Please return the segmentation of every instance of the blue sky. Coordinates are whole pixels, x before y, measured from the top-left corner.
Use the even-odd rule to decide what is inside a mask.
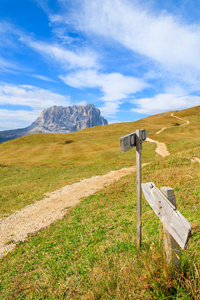
[[[137,120],[146,116],[167,111],[184,109],[200,104],[200,0],[142,0],[46,0],[0,0],[0,130],[14,129],[28,126],[38,117],[42,110],[54,105],[83,105],[90,103],[100,108],[103,116],[111,123]]]

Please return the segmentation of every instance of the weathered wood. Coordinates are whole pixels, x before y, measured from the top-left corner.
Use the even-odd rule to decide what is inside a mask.
[[[121,152],[125,152],[135,147],[136,147],[136,132],[133,132],[125,136],[119,138],[120,144],[120,150]],[[140,132],[141,130],[141,139],[143,143],[146,139],[148,135],[148,134],[145,129],[141,129]]]
[[[142,130],[136,130],[136,132],[134,132],[120,138],[119,137],[120,145],[120,150],[121,152],[125,152],[133,148],[134,147],[136,147],[136,154],[137,182],[137,248],[139,249],[141,245],[142,227],[141,217],[142,211],[142,205],[141,198],[142,200],[141,193],[141,154],[142,144],[146,139],[148,135],[148,134],[145,129],[140,129]]]
[[[176,208],[163,194],[153,183],[149,182],[149,183],[142,184],[142,189],[145,197],[148,202],[163,224],[168,231],[173,237],[180,246],[183,250],[189,238],[191,231],[191,225],[181,214],[181,213],[176,210]]]
[[[121,152],[125,152],[131,149],[136,146],[136,133],[134,132],[132,133],[122,137],[121,136],[119,140],[120,142],[120,150]]]
[[[163,226],[164,238],[164,245],[166,260],[168,265],[172,268],[179,268],[180,266],[180,248],[178,244],[171,234],[168,231],[165,226]],[[174,206],[176,209],[176,200],[174,192],[174,189],[173,189],[169,187],[161,187],[160,189],[161,191],[164,195]]]
[[[137,246],[138,250],[141,246],[142,232],[142,221],[141,217],[142,213],[142,204],[141,185],[141,151],[142,147],[141,132],[140,130],[136,130],[136,165],[137,173],[136,177],[137,187]]]

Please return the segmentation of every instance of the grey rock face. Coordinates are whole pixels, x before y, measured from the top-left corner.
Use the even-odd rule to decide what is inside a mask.
[[[70,133],[79,130],[91,127],[102,125],[106,125],[108,124],[107,120],[103,118],[100,114],[100,110],[95,106],[91,104],[84,106],[78,106],[74,105],[71,107],[54,106],[44,110],[38,118],[28,127],[23,129],[19,129],[6,131],[0,131],[0,142],[8,140],[25,135],[29,134],[40,133]]]
[[[32,132],[35,131],[41,132],[62,133],[68,133],[72,132],[86,128],[100,125],[104,125],[108,124],[106,120],[100,115],[100,110],[93,105],[89,104],[85,106],[75,106],[70,107],[54,106],[43,111],[38,119],[31,125],[29,130]]]

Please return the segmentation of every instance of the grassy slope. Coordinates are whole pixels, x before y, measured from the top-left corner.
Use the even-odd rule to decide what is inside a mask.
[[[146,124],[140,124],[140,122],[124,123],[91,128],[70,134],[45,134],[28,136],[4,143],[0,145],[0,162],[1,182],[0,193],[1,217],[5,216],[22,207],[36,200],[42,199],[45,192],[50,191],[65,185],[78,181],[83,178],[91,177],[92,175],[103,174],[111,170],[129,166],[135,164],[135,151],[130,151],[124,154],[120,153],[119,148],[119,137],[133,131],[139,127]],[[143,162],[150,161],[155,157],[154,149],[156,145],[145,143],[143,154]]]
[[[182,254],[181,271],[171,276],[163,258],[162,237],[162,226],[150,207],[145,200],[143,206],[143,240],[142,249],[138,256],[135,245],[136,219],[136,203],[135,174],[130,175],[102,191],[88,198],[70,212],[65,218],[18,245],[17,249],[2,259],[0,289],[1,299],[199,299],[200,289],[198,279],[200,268],[198,260],[200,252],[200,246],[199,242],[200,232],[199,211],[200,205],[199,201],[200,195],[199,183],[200,171],[199,163],[192,163],[189,159],[200,154],[200,146],[199,133],[200,107],[176,113],[174,114],[189,120],[190,124],[186,126],[175,126],[167,129],[159,135],[154,134],[162,127],[173,125],[174,119],[168,114],[154,116],[132,123],[115,124],[83,131],[68,135],[45,135],[25,137],[14,141],[5,143],[0,146],[2,175],[1,194],[6,208],[4,213],[7,214],[16,209],[41,197],[43,192],[94,174],[102,174],[112,169],[116,169],[134,164],[135,150],[120,155],[118,141],[119,137],[138,128],[145,128],[149,133],[150,137],[160,141],[166,142],[171,152],[171,156],[163,159],[154,153],[155,144],[143,143],[143,161],[153,161],[143,169],[143,182],[153,181],[158,187],[165,185],[174,187],[179,211],[190,221],[193,227],[193,234],[187,248]],[[73,140],[72,144],[65,144],[66,140]],[[9,207],[10,195],[13,199],[11,207]],[[10,178],[6,179],[9,174]]]
[[[167,113],[149,117],[135,122],[114,124],[106,126],[96,127],[69,134],[46,134],[27,136],[11,141],[4,143],[0,145],[0,176],[1,180],[0,193],[0,217],[8,216],[10,214],[26,205],[43,198],[45,192],[52,191],[60,187],[97,174],[104,174],[111,170],[133,165],[135,162],[135,151],[129,151],[126,153],[119,153],[119,137],[134,131],[139,128],[145,128],[148,132],[150,137],[160,141],[166,142],[170,152],[177,153],[183,149],[187,150],[193,149],[200,144],[199,129],[199,107],[185,111],[191,123],[186,126],[175,126],[164,131],[159,135],[154,134],[160,129],[165,126],[172,126],[176,120]],[[156,157],[154,150],[156,144],[144,143],[143,150],[143,162],[153,161]],[[181,117],[184,112],[176,112],[177,116]],[[198,150],[192,154],[198,155]]]

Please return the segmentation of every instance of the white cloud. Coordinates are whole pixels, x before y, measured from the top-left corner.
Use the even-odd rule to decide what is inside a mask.
[[[142,90],[148,86],[143,80],[129,76],[125,76],[119,73],[113,73],[107,74],[99,73],[93,70],[87,70],[85,71],[80,71],[69,74],[65,76],[60,76],[61,79],[68,85],[78,88],[99,88],[103,94],[102,99],[105,104],[102,108],[102,113],[106,116],[115,114],[118,110],[120,104],[126,99],[130,97],[130,95]]]
[[[52,23],[60,23],[61,22],[62,23],[67,21],[65,20],[64,20],[63,16],[58,14],[51,14],[50,13],[49,18]]]
[[[200,75],[200,29],[199,25],[190,26],[174,16],[161,12],[150,11],[150,3],[147,8],[141,1],[133,0],[78,0],[71,1],[58,0],[55,11],[55,6],[51,7],[50,2],[46,0],[33,0],[38,3],[48,16],[50,21],[51,41],[41,41],[32,38],[33,34],[26,33],[9,23],[0,23],[0,48],[18,54],[27,48],[30,59],[33,50],[40,55],[39,59],[46,60],[51,63],[55,71],[55,77],[59,74],[66,74],[59,77],[68,85],[76,88],[98,89],[101,93],[101,99],[103,103],[101,108],[103,115],[112,117],[119,111],[120,105],[131,98],[136,93],[148,87],[147,81],[155,83],[155,89],[159,94],[152,98],[145,98],[133,100],[137,107],[132,111],[149,114],[170,110],[185,108],[199,104],[199,96],[186,96],[195,91],[200,91],[199,85]],[[0,84],[0,105],[16,105],[29,106],[35,112],[53,105],[70,105],[69,97],[31,86],[13,86]],[[14,64],[15,58],[20,55],[8,55],[13,58],[13,62],[6,60],[6,51],[0,51],[5,58],[0,59],[0,71],[7,71],[12,70],[25,73],[42,80],[53,81],[48,76],[34,75],[37,71],[29,58],[31,70],[21,70],[26,61],[20,60],[18,64]],[[127,70],[133,70],[133,74],[144,74],[143,79],[124,75]],[[112,73],[113,65],[121,67],[119,71]],[[93,51],[91,47],[98,49],[99,53]],[[121,56],[126,54],[128,48],[126,60]],[[130,57],[130,64],[127,68],[127,61]],[[100,61],[103,67],[100,72]],[[27,115],[32,113],[26,111]],[[17,115],[21,116],[18,110]]]
[[[0,85],[0,105],[15,105],[28,106],[34,109],[42,109],[55,105],[63,105],[65,106],[70,104],[70,97],[68,96],[64,96],[47,90],[41,89],[37,87],[24,85],[18,86],[9,85],[5,84],[6,85]]]
[[[191,26],[182,24],[175,19],[175,17],[165,14],[156,15],[151,12],[144,9],[144,7],[137,5],[136,1],[116,0],[114,4],[112,0],[83,0],[78,23],[74,16],[74,23],[79,29],[102,36],[110,40],[112,39],[120,43],[125,47],[148,57],[162,64],[167,68],[177,71],[177,66],[181,65],[200,70],[200,54],[199,50],[200,46],[200,27],[196,25]]]
[[[38,41],[34,41],[29,38],[24,36],[20,38],[21,41],[26,44],[33,49],[38,52],[46,58],[50,59],[50,60],[60,64],[61,67],[65,69],[72,68],[98,68],[97,54],[93,51],[89,49],[86,49],[74,51],[69,50],[57,44],[49,44],[42,42]]]
[[[16,32],[15,25],[14,27],[11,23],[4,21],[3,22],[1,18],[0,25],[0,47],[4,47],[3,48],[6,46],[15,47],[15,43],[13,41],[13,37],[15,36]]]
[[[81,101],[80,101],[73,103],[77,106],[86,106],[87,105],[87,101],[83,100]]]
[[[100,110],[102,115],[107,118],[114,118],[116,117],[115,114],[120,111],[119,110],[120,104],[122,104],[122,102],[120,101],[117,101],[113,102],[105,102],[103,106],[99,107]]]
[[[101,80],[102,90],[104,93],[104,97],[102,98],[106,101],[112,101],[124,99],[128,97],[132,94],[142,90],[147,87],[147,85],[143,80],[129,76],[125,76],[121,74],[117,73],[112,73],[107,75],[103,74]]]
[[[194,106],[200,105],[200,97],[198,96],[191,96],[187,95],[185,96],[181,96],[174,94],[159,94],[152,98],[146,98],[136,99],[132,102],[136,105],[136,108],[131,109],[131,111],[138,113],[150,115],[168,111],[175,110],[180,110],[188,108]]]
[[[0,131],[7,130],[17,129],[20,128],[24,128],[30,125],[31,125],[32,121],[33,123],[39,115],[41,111],[39,110],[30,111],[20,110],[16,110],[0,109],[0,119],[2,120],[0,126]]]
[[[7,109],[0,109],[0,120],[1,118],[0,130],[14,129],[21,127],[25,127],[31,124],[39,115],[43,109],[56,105],[66,106],[71,105],[70,97],[51,92],[51,91],[28,85],[14,86],[13,85],[1,84],[0,87],[0,107],[2,105],[7,107]],[[18,110],[12,110],[12,106],[18,106]],[[29,108],[29,110],[20,109],[20,106]],[[10,104],[10,111],[8,108]]]
[[[44,81],[51,82],[56,82],[54,80],[48,77],[40,75],[34,74],[35,75],[31,75],[34,77],[40,79]]]
[[[0,71],[10,71],[8,70],[13,69],[17,70],[17,68],[16,64],[10,62],[10,61],[3,59],[5,58],[0,57]]]

